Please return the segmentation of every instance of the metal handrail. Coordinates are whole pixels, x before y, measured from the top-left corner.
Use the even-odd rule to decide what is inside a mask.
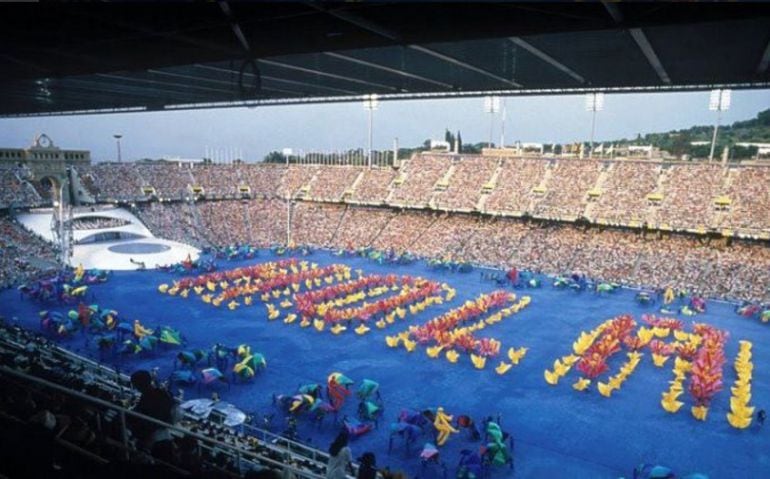
[[[299,478],[312,479],[324,479],[324,476],[286,464],[250,451],[211,438],[182,427],[170,424],[101,399],[95,398],[52,382],[22,372],[5,366],[0,366],[0,373],[5,374],[72,396],[89,403],[117,412],[120,418],[123,447],[129,449],[128,430],[126,423],[126,416],[137,418],[181,434],[193,437],[222,451],[227,451],[236,458],[238,469],[243,461],[253,462],[259,465],[265,465],[289,470]],[[282,441],[292,442],[285,438],[281,438]],[[313,449],[303,445],[304,449]],[[325,456],[322,452],[318,456]]]

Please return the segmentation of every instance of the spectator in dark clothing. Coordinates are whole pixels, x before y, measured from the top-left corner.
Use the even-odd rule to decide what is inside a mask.
[[[376,462],[376,458],[373,452],[366,452],[357,460],[360,462],[357,475],[357,479],[376,479],[377,473]]]
[[[134,409],[134,411],[167,423],[172,423],[175,404],[172,396],[166,389],[155,386],[150,373],[145,370],[140,370],[133,373],[131,377],[131,383],[141,394],[140,400]],[[158,459],[169,461],[173,456],[173,444],[171,435],[168,429],[156,424],[143,420],[137,419],[131,428],[141,447],[148,449]]]

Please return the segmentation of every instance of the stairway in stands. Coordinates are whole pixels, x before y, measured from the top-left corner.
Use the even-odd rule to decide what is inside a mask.
[[[493,192],[497,185],[497,181],[503,169],[502,165],[504,160],[500,159],[497,166],[490,179],[483,185],[481,190],[479,199],[477,202],[475,210],[483,212],[485,211],[486,202],[490,194]]]
[[[597,196],[592,198],[589,192],[594,191],[599,192],[602,196],[605,193],[603,189],[606,180],[612,173],[616,164],[615,162],[605,162],[601,170],[596,182],[586,195],[584,201],[587,201],[584,210],[583,208],[582,216],[594,220],[593,210],[595,209],[596,205],[600,200],[601,196]]]
[[[444,175],[438,180],[434,186],[433,191],[428,201],[428,206],[435,209],[437,207],[436,202],[436,198],[439,193],[444,192],[448,189],[451,178],[456,170],[456,165],[455,167],[454,161],[449,167]]]

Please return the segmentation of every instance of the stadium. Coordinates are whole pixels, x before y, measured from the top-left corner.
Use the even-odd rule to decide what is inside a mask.
[[[122,158],[120,133],[114,135],[116,154],[97,154],[88,143],[39,132],[30,145],[0,145],[0,422],[0,477],[433,478],[763,478],[770,467],[770,437],[764,425],[770,392],[764,365],[770,364],[770,92],[770,10],[764,5],[587,3],[582,5],[323,3],[230,4],[220,3],[159,7],[169,24],[143,6],[2,8],[17,22],[0,54],[0,114],[4,125],[59,119],[77,126],[86,115],[128,118],[132,115],[362,103],[369,119],[368,145],[303,151],[288,148],[251,158],[232,148],[192,158],[146,159],[151,145],[133,145],[137,158]],[[505,98],[580,95],[592,120],[589,137],[559,144],[504,140],[505,130],[471,145],[452,132],[415,148],[372,146],[372,113],[386,102],[476,99],[494,124]],[[715,125],[618,141],[595,141],[595,121],[605,102],[629,94],[671,94],[699,93],[718,117]],[[742,91],[758,93],[757,117],[720,125],[721,118]],[[286,128],[310,136],[309,124]]]

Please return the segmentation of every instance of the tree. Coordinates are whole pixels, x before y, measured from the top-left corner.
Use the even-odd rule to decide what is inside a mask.
[[[267,163],[286,163],[286,157],[280,152],[276,151],[272,151],[266,155],[263,161]]]
[[[457,147],[456,149],[458,153],[462,153],[462,148],[463,148],[461,136],[459,129],[456,137]]]

